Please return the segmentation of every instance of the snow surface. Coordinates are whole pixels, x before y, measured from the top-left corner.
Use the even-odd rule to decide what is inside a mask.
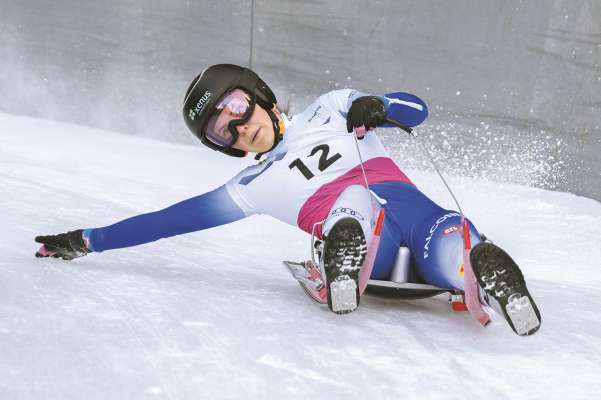
[[[87,256],[71,262],[53,259],[35,259],[33,236],[81,228],[103,226],[133,215],[158,209],[216,187],[252,160],[233,160],[199,146],[177,145],[66,124],[0,114],[0,207],[2,227],[0,238],[0,399],[174,399],[319,398],[522,399],[588,399],[601,395],[601,294],[601,202],[569,194],[476,179],[448,177],[465,210],[481,231],[508,250],[522,267],[543,316],[542,329],[532,337],[517,337],[498,316],[488,328],[481,328],[468,314],[451,312],[444,296],[410,302],[365,296],[358,311],[342,317],[314,304],[280,264],[281,259],[303,260],[308,254],[308,235],[268,217],[256,216],[233,224],[136,247]],[[407,170],[419,187],[445,207],[453,205],[434,173]]]

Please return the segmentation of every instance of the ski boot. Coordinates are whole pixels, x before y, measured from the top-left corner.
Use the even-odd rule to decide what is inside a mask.
[[[352,312],[358,307],[360,295],[359,288],[359,273],[367,252],[366,240],[361,225],[354,218],[343,218],[336,222],[324,239],[323,256],[323,268],[325,272],[327,292],[327,302],[329,307],[334,313],[341,314]]]
[[[470,253],[470,261],[479,286],[486,294],[485,298],[491,307],[506,319],[513,331],[520,336],[533,334],[539,329],[541,322],[541,315],[527,288],[522,272],[510,256],[500,248],[489,241],[483,241],[474,246]]]

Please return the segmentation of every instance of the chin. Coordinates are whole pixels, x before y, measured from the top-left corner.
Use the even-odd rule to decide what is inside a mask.
[[[272,140],[266,140],[261,143],[260,148],[257,152],[258,153],[269,151],[273,146],[274,142],[273,138]]]
[[[263,152],[269,151],[273,146],[274,142],[273,140],[269,142],[268,142],[264,148]]]

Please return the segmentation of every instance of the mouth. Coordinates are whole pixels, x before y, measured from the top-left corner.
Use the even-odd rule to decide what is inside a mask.
[[[251,145],[253,143],[258,135],[259,132],[261,128],[258,128],[254,135],[253,136],[251,141]]]

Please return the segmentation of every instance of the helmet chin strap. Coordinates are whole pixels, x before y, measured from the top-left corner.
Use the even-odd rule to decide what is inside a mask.
[[[283,121],[276,114],[274,110],[278,110],[277,109],[275,104],[272,109],[266,110],[272,121],[274,132],[274,142],[270,149],[260,153],[256,153],[255,160],[259,160],[264,154],[269,152],[276,147],[283,137],[283,135],[285,128]]]

